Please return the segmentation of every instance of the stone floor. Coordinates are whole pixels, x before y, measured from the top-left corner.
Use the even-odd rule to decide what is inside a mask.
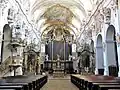
[[[62,78],[54,78],[50,77],[48,78],[48,82],[42,87],[43,88],[39,90],[79,90],[76,86],[71,83],[69,76],[68,77]]]

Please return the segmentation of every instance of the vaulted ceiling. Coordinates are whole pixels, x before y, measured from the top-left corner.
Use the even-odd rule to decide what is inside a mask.
[[[66,30],[73,34],[77,36],[80,32],[81,23],[86,17],[89,11],[92,10],[94,5],[97,0],[30,0],[31,6],[31,14],[34,21],[42,34],[45,34],[54,29],[58,29],[59,28]]]

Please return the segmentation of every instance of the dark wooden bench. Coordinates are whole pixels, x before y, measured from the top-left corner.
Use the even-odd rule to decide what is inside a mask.
[[[112,89],[120,89],[120,88],[119,88],[120,84],[116,78],[111,76],[106,76],[96,75],[98,76],[94,75],[85,75],[87,76],[79,75],[71,75],[71,82],[77,86],[80,90],[102,90],[106,89],[104,90]]]
[[[47,76],[33,75],[29,76],[15,76],[3,77],[5,78],[1,79],[1,81],[4,80],[2,81],[4,82],[0,83],[0,87],[4,88],[4,86],[7,86],[8,89],[10,87],[11,88],[16,90],[16,88],[14,87],[12,88],[12,86],[16,86],[16,87],[19,86],[23,87],[20,89],[21,88],[18,89],[17,87],[17,90],[36,90],[40,90],[40,89],[47,81]]]
[[[15,86],[17,85],[13,86],[15,85],[9,86],[7,86],[3,85],[5,86],[0,86],[0,90],[26,90],[22,87],[24,86],[19,85]]]
[[[108,89],[112,90],[110,89],[114,90],[112,89],[116,90],[114,89],[120,90],[120,85],[114,85],[116,84],[111,85],[105,84],[103,85],[98,85],[93,89],[91,90],[110,90]]]
[[[87,81],[87,88],[89,88],[89,90],[99,90],[99,87],[97,86],[104,85],[104,86],[107,85],[105,86],[111,85],[115,85],[113,86],[118,85],[116,86],[120,85],[120,83],[115,80],[99,80],[95,81]],[[109,87],[108,89],[114,89],[112,88],[117,89],[113,87],[114,88]],[[119,89],[120,89],[120,88],[119,87]]]
[[[21,86],[23,88],[18,88],[16,89],[23,90],[29,90],[28,87],[28,83],[0,83],[0,87],[2,87],[3,88],[4,87],[5,90],[6,89],[9,88],[8,89],[10,88],[9,87],[14,89],[17,90],[15,89],[16,87],[14,86],[19,86],[20,87]],[[6,88],[4,86],[5,86],[8,88]],[[13,87],[12,88],[12,86],[13,86]]]
[[[120,90],[118,87],[118,86],[120,86],[120,83],[112,83],[112,82],[111,83],[93,83],[93,86],[91,90],[100,90],[100,89],[103,90],[104,89],[104,90],[108,90],[110,88],[110,89],[119,89]],[[115,87],[115,86],[117,86]],[[108,87],[109,86],[109,87]],[[117,88],[116,87],[117,87]]]
[[[118,85],[120,84],[116,81],[115,77],[111,76],[105,76],[97,75],[99,76],[93,75],[92,76],[88,76],[85,78],[84,78],[83,82],[84,80],[84,88],[87,89],[88,87],[89,90],[93,90],[94,88],[95,86],[96,88],[96,84],[94,83],[97,83],[97,87],[99,85],[105,85],[103,86],[107,85],[111,85],[109,84],[114,85]],[[109,89],[110,89],[110,88],[109,87]],[[96,89],[95,88],[95,90],[96,90]]]

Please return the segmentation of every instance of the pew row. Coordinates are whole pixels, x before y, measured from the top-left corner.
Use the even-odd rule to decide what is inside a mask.
[[[4,77],[1,79],[0,80],[0,90],[4,90],[2,89],[9,90],[40,90],[41,87],[46,83],[47,83],[47,80],[48,76],[44,75],[46,76],[36,75],[32,75],[28,76],[14,76]]]
[[[95,75],[85,75],[87,76],[79,75],[71,75],[71,82],[76,85],[79,89],[80,90],[103,90],[116,89],[120,90],[120,79],[119,79],[115,77],[109,76]]]

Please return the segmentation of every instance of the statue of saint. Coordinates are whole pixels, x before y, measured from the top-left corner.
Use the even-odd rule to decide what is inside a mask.
[[[45,55],[45,58],[47,62],[48,60],[48,55]]]
[[[69,61],[72,61],[72,55],[69,55]]]
[[[60,60],[60,55],[57,54],[57,60]]]
[[[61,56],[57,55],[57,68],[60,68],[60,57]]]
[[[55,40],[60,41],[63,39],[62,30],[61,29],[57,29],[56,28],[55,33],[54,37],[55,35]]]

